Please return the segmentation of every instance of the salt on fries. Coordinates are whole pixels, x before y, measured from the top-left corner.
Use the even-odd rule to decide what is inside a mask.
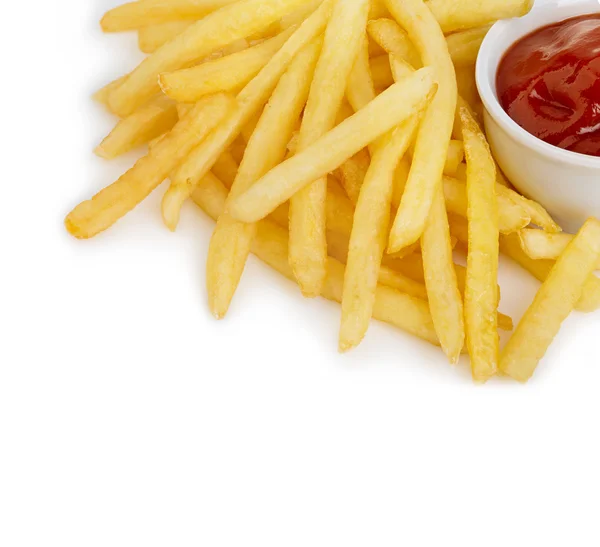
[[[217,222],[209,247],[206,275],[209,307],[217,319],[227,314],[250,252],[299,285],[306,297],[320,296],[342,303],[339,349],[345,352],[362,342],[372,318],[384,321],[441,348],[453,364],[468,350],[474,380],[483,382],[499,372],[524,382],[531,376],[566,316],[574,309],[588,312],[600,308],[600,281],[592,271],[600,268],[600,222],[590,219],[576,236],[565,234],[542,206],[516,193],[496,165],[478,122],[483,108],[474,83],[474,65],[483,39],[494,20],[526,14],[532,0],[354,0],[138,0],[110,10],[101,21],[105,32],[137,30],[140,49],[150,55],[136,69],[99,90],[93,97],[121,118],[95,152],[108,160],[147,143],[149,152],[114,183],[76,207],[64,220],[68,231],[77,238],[90,238],[105,230],[140,203],[165,179],[171,180],[162,202],[163,221],[174,231],[184,202],[190,198]],[[515,261],[544,284],[503,351],[499,350],[498,330],[513,330],[513,319],[499,312],[498,253]],[[453,262],[456,243],[467,254],[467,268]]]

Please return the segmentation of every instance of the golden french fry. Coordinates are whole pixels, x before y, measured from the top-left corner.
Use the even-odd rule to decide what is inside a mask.
[[[216,10],[235,2],[235,0],[140,0],[121,5],[107,12],[101,20],[101,26],[104,32],[120,32],[139,29],[145,27],[173,21],[188,20],[197,20]]]
[[[128,76],[129,75],[124,75],[106,85],[102,88],[95,92],[92,98],[96,101],[104,105],[108,108],[109,107],[108,100],[109,97],[112,92],[124,83]]]
[[[370,59],[370,63],[371,73],[376,90],[384,90],[391,86],[394,82],[393,74],[392,74],[389,55],[386,54]]]
[[[566,319],[582,296],[585,285],[600,258],[600,222],[594,219],[589,219],[558,260],[541,287],[532,304],[523,317],[501,354],[500,365],[502,372],[519,381],[527,381],[533,374],[537,366],[560,329],[562,322]]]
[[[490,28],[490,25],[454,33],[447,37],[447,43],[451,57],[455,66],[474,66],[482,43]]]
[[[178,121],[178,113],[175,103],[161,94],[153,100],[138,109],[131,115],[119,121],[111,132],[95,150],[97,156],[107,159],[113,159],[137,147],[147,143],[171,130]]]
[[[93,198],[78,205],[67,217],[65,221],[66,228],[73,236],[84,239],[93,237],[108,228],[147,197],[169,174],[176,165],[184,159],[191,149],[207,135],[224,117],[232,106],[232,98],[221,94],[212,96],[196,104],[193,111],[176,125],[170,133],[153,147],[148,154],[137,162],[134,167],[112,184],[97,194]]]
[[[382,257],[384,252],[389,225],[395,168],[399,160],[406,152],[413,138],[420,120],[419,116],[414,116],[387,135],[379,142],[362,186],[356,209],[350,241],[342,304],[342,316],[339,343],[340,351],[346,351],[358,345],[365,335],[370,322]]]
[[[499,224],[498,205],[496,195],[496,174],[494,161],[484,135],[468,110],[463,107],[460,114],[463,126],[463,135],[467,165],[468,229],[467,277],[465,291],[465,318],[467,345],[469,349],[473,378],[478,382],[486,381],[497,373],[499,348],[499,339],[497,330],[498,294],[496,289],[499,263]]]
[[[193,24],[193,21],[171,21],[168,22],[156,24],[145,27],[139,29],[138,34],[138,48],[144,53],[149,54],[153,53],[159,48],[180,34]]]
[[[438,188],[434,197],[430,215],[421,239],[424,274],[432,317],[443,350],[452,364],[457,363],[465,343],[465,335],[463,303],[459,289],[453,259],[447,215],[444,204],[442,189]]]
[[[248,84],[264,67],[291,36],[293,28],[265,41],[255,46],[227,56],[200,64],[194,67],[159,75],[159,83],[162,90],[166,95],[179,102],[195,102],[206,95],[222,91],[232,91],[237,90]]]
[[[537,279],[542,282],[546,280],[555,262],[550,260],[535,260],[529,257],[521,248],[520,239],[518,234],[500,236],[500,248],[501,252],[513,260]],[[592,274],[586,281],[581,298],[576,304],[575,309],[580,312],[589,313],[600,309],[600,279]]]
[[[537,260],[545,259],[546,260],[557,260],[574,238],[571,234],[559,233],[549,233],[542,230],[529,228],[521,230],[519,234],[521,245],[526,254],[531,258]],[[600,270],[600,260],[596,266],[596,270]]]
[[[307,99],[310,85],[322,44],[320,40],[316,40],[295,57],[287,71],[282,77],[249,140],[247,148],[228,200],[248,189],[256,180],[285,158],[288,143],[297,124]],[[256,230],[256,225],[242,223],[231,218],[227,211],[227,204],[224,213],[219,216],[209,247],[207,266],[207,285],[209,306],[214,316],[219,319],[225,316],[242,275]]]
[[[533,6],[534,0],[469,0],[465,4],[465,0],[428,0],[427,5],[439,23],[444,33],[448,33],[460,30],[483,26],[505,18],[519,17],[527,14]]]
[[[334,126],[339,108],[342,103],[350,75],[365,37],[369,5],[369,0],[355,0],[351,2],[337,0],[325,32],[323,47],[314,75],[299,134],[297,153],[300,153]],[[327,181],[325,176],[316,179],[290,198],[289,239],[290,263],[303,294],[307,297],[315,297],[319,295],[326,277],[327,257],[326,226],[326,205]]]
[[[409,36],[419,52],[425,65],[433,67],[436,73],[439,89],[423,119],[417,137],[411,170],[399,208],[391,230],[389,241],[389,252],[396,252],[418,240],[422,235],[427,223],[433,199],[438,189],[441,193],[441,181],[452,133],[457,100],[457,93],[454,69],[443,33],[422,0],[387,0],[387,6],[396,19],[407,31]]]
[[[393,54],[407,62],[414,68],[420,68],[422,65],[421,56],[414,46],[406,32],[394,21],[390,19],[379,19],[375,20],[370,20],[367,27],[370,37],[385,51],[389,54]]]
[[[316,141],[309,147],[281,164],[256,183],[250,190],[233,201],[230,210],[234,217],[246,222],[253,222],[265,217],[278,206],[312,181],[332,172],[344,162],[377,138],[424,109],[434,95],[436,88],[432,69],[424,68],[402,82],[395,84],[381,94],[369,104]]]
[[[192,152],[180,167],[171,181],[171,185],[163,199],[162,206],[163,221],[172,230],[176,229],[182,205],[205,174],[209,171],[216,160],[227,148],[231,146],[243,128],[266,103],[289,64],[302,48],[308,44],[324,30],[330,15],[332,5],[331,0],[325,0],[319,9],[302,24],[262,70],[240,93],[237,97],[238,106],[222,124],[199,146]]]
[[[435,345],[439,345],[433,326],[427,304],[424,300],[403,294],[389,287],[379,286],[377,290],[373,313],[375,319],[388,323]],[[269,221],[261,221],[258,225],[257,233],[252,246],[252,253],[290,280],[296,280],[288,262],[288,234],[284,229]],[[192,194],[193,201],[215,220],[221,215],[224,210],[227,197],[227,190],[210,172],[202,180]],[[322,296],[327,299],[341,302],[344,272],[343,264],[329,257],[326,280],[323,289]]]
[[[368,44],[368,39],[365,34],[363,39],[363,43],[358,52],[355,63],[349,76],[346,93],[347,98],[354,111],[359,110],[375,98],[376,94],[370,68]]]
[[[239,0],[207,15],[148,57],[132,72],[124,83],[110,94],[109,103],[112,111],[122,116],[129,114],[159,90],[158,77],[161,73],[172,71],[185,67],[191,62],[203,58],[226,45],[264,29],[284,15],[291,12],[302,4],[304,0],[271,0],[266,3],[262,0]]]

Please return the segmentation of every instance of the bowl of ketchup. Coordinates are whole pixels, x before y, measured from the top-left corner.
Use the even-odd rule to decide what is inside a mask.
[[[477,64],[477,85],[485,108],[484,119],[489,142],[499,165],[519,191],[543,204],[568,231],[576,231],[589,216],[600,217],[600,0],[538,0],[530,13],[523,18],[499,22],[489,32],[482,45]]]

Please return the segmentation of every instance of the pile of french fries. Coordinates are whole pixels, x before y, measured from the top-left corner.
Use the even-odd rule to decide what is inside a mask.
[[[65,219],[67,230],[76,238],[90,238],[112,226],[166,180],[170,181],[162,202],[162,217],[167,228],[176,230],[182,205],[190,199],[216,221],[207,260],[207,289],[210,308],[215,317],[224,318],[240,281],[250,252],[298,284],[305,297],[321,296],[341,303],[340,351],[350,350],[361,342],[372,318],[384,321],[440,347],[452,364],[468,351],[474,379],[481,383],[500,373],[521,381],[529,379],[567,315],[574,309],[590,311],[600,308],[600,281],[593,273],[600,265],[600,223],[591,218],[576,236],[565,235],[542,206],[516,193],[497,167],[481,128],[482,107],[474,82],[475,60],[488,27],[498,19],[524,15],[531,7],[531,0],[211,0],[139,0],[110,10],[101,21],[105,32],[138,31],[140,48],[150,55],[130,73],[101,89],[95,98],[121,119],[97,149],[97,155],[109,159],[146,144],[149,152],[115,182],[75,208]],[[499,349],[499,329],[513,330],[512,320],[499,312],[498,262],[501,251],[544,283],[504,350]],[[467,252],[466,268],[455,263],[456,246]]]

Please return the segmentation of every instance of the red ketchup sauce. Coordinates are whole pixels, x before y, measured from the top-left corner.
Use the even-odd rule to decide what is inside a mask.
[[[593,156],[600,156],[600,13],[571,19],[538,30],[519,41],[508,51],[500,64],[497,77],[497,90],[501,105],[513,120],[530,133],[548,143],[567,150]]]

